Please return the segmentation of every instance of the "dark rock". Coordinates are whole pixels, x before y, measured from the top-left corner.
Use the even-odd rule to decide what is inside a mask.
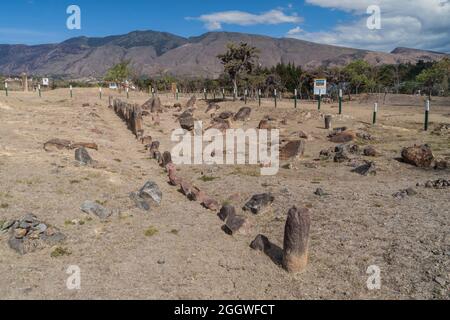
[[[192,96],[188,101],[186,105],[186,108],[191,108],[195,107],[195,106],[197,99],[195,96]]]
[[[299,273],[304,271],[308,263],[311,219],[308,208],[298,209],[294,207],[289,210],[289,211],[286,223],[285,230],[283,252],[283,266],[288,272]]]
[[[327,195],[322,188],[318,188],[314,193],[316,195],[320,197],[325,196]]]
[[[226,232],[231,235],[233,235],[237,233],[244,234],[248,234],[252,226],[248,218],[247,218],[243,216],[233,215],[234,216],[229,216],[226,221],[226,225],[224,227],[225,232]]]
[[[402,151],[402,158],[403,162],[419,167],[424,168],[429,168],[433,164],[434,156],[430,147],[431,146],[425,145],[418,146],[416,145],[412,147],[404,148]]]
[[[280,148],[280,160],[284,161],[303,156],[305,151],[306,143],[304,140],[298,140],[296,141],[291,141],[287,143],[287,144]]]
[[[275,199],[271,194],[266,193],[262,194],[254,195],[245,205],[243,209],[245,211],[250,211],[254,214],[258,214],[262,213],[264,209],[265,209],[273,203]]]
[[[162,200],[162,193],[159,188],[157,184],[151,181],[148,181],[141,189],[139,192],[139,195],[142,199],[147,200],[151,200],[155,202],[158,206],[161,204]]]
[[[14,250],[21,255],[23,255],[26,253],[25,250],[24,243],[23,239],[18,239],[15,237],[10,237],[8,241],[8,244],[10,248]]]
[[[250,249],[251,248],[254,250],[265,252],[269,251],[271,248],[271,244],[269,240],[266,236],[262,235],[258,235],[255,239],[250,245]]]
[[[330,137],[330,141],[334,143],[347,143],[355,140],[356,138],[356,134],[352,131],[348,130],[338,133],[334,133],[329,136]]]
[[[161,160],[161,166],[164,168],[166,168],[167,165],[172,163],[172,160],[171,153],[167,151],[163,153]]]
[[[79,163],[83,165],[87,165],[92,164],[93,161],[89,154],[85,148],[81,147],[82,148],[76,149],[75,154],[75,158]]]
[[[364,176],[372,175],[376,175],[377,173],[376,165],[375,162],[367,161],[364,162],[366,163],[358,167],[351,171],[357,173]]]
[[[142,198],[136,193],[134,193],[134,192],[130,194],[130,199],[135,203],[136,207],[140,209],[145,211],[149,211],[150,209],[150,204]]]
[[[179,121],[181,128],[188,131],[192,131],[194,129],[195,125],[195,120],[193,116],[191,115],[186,115],[184,116],[179,118]]]
[[[236,215],[236,211],[234,207],[235,206],[230,205],[226,205],[222,207],[218,215],[221,220],[224,221],[229,217],[232,216]]]
[[[227,120],[233,117],[234,115],[234,113],[232,112],[222,112],[219,116],[218,118],[223,120]]]
[[[220,105],[219,105],[215,103],[209,103],[209,104],[205,112],[205,113],[209,113],[211,111],[216,111],[220,109]]]
[[[440,189],[444,189],[450,187],[450,180],[443,179],[439,179],[434,181],[429,181],[425,183],[425,187],[428,188]]]
[[[247,121],[250,117],[252,110],[251,108],[247,107],[242,107],[234,117],[234,121]]]
[[[100,218],[101,219],[105,219],[109,218],[112,214],[112,211],[106,208],[95,202],[91,201],[85,201],[80,209],[87,214],[92,214]]]
[[[368,146],[364,148],[363,152],[364,156],[371,157],[375,157],[379,155],[379,154],[376,149],[372,146]]]

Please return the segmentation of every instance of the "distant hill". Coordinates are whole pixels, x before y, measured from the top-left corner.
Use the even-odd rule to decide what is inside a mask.
[[[197,37],[185,38],[168,33],[152,31],[135,31],[128,34],[98,38],[81,37],[73,38],[58,44],[46,44],[30,46],[24,45],[0,45],[0,73],[8,75],[24,72],[35,75],[60,76],[73,78],[92,77],[102,77],[109,68],[123,59],[131,60],[133,66],[140,74],[153,76],[163,74],[192,77],[200,76],[217,77],[222,71],[222,67],[216,56],[226,50],[227,43],[244,41],[260,49],[260,64],[270,67],[280,62],[292,62],[307,69],[322,66],[330,67],[344,65],[356,59],[363,59],[374,65],[403,62],[432,61],[439,60],[448,55],[442,53],[406,48],[397,48],[390,53],[376,52],[321,44],[289,38],[273,38],[266,36],[224,32],[211,32]]]

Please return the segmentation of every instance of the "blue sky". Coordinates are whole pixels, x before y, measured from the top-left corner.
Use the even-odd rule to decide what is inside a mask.
[[[230,0],[226,1],[210,0],[182,0],[160,1],[130,0],[126,1],[108,0],[12,0],[2,2],[0,13],[0,43],[20,43],[31,44],[59,42],[69,38],[82,35],[91,36],[103,36],[127,33],[136,30],[151,30],[164,31],[187,37],[199,35],[208,31],[232,31],[261,34],[277,37],[291,37],[318,42],[378,50],[388,51],[398,46],[406,46],[426,49],[450,51],[450,24],[450,3],[446,0],[308,0],[301,1],[263,0]],[[367,7],[374,3],[380,5],[384,24],[382,30],[370,30],[366,28]],[[67,7],[74,4],[81,8],[81,30],[70,30],[66,29]],[[436,19],[447,22],[442,23],[432,22]]]

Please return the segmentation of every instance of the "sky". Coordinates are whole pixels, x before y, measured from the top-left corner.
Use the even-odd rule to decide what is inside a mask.
[[[113,0],[11,0],[3,1],[0,10],[0,44],[31,44],[54,43],[78,36],[102,36],[122,34],[137,30],[148,30],[163,31],[186,37],[197,36],[210,31],[228,31],[261,34],[279,38],[288,37],[328,44],[388,52],[397,47],[409,47],[450,53],[450,0],[305,0],[301,1],[279,0],[170,0],[166,1],[134,0],[123,1]],[[71,30],[67,29],[67,8],[71,5],[77,5],[80,9],[81,30]]]

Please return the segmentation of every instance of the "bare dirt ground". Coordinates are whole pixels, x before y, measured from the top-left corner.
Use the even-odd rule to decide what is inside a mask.
[[[283,136],[302,129],[313,138],[307,142],[305,157],[291,162],[290,169],[282,168],[276,176],[261,177],[257,166],[180,166],[181,173],[224,204],[234,194],[232,202],[239,210],[254,193],[272,192],[276,199],[270,211],[250,218],[256,223],[250,235],[228,236],[221,228],[223,224],[214,213],[187,199],[175,188],[168,185],[167,175],[108,106],[108,91],[100,101],[96,90],[78,89],[71,100],[67,90],[46,91],[41,99],[34,93],[11,92],[10,97],[0,96],[0,222],[33,213],[41,220],[59,228],[68,237],[62,245],[71,254],[52,257],[55,248],[49,247],[21,256],[8,247],[8,234],[0,235],[0,298],[9,299],[351,299],[450,299],[450,189],[429,189],[415,185],[440,178],[450,179],[450,170],[421,169],[397,161],[402,148],[417,144],[430,143],[436,156],[450,160],[450,136],[423,132],[423,98],[393,96],[381,105],[376,127],[371,125],[373,97],[362,97],[357,101],[344,104],[344,116],[337,116],[337,104],[324,104],[320,114],[315,103],[300,102],[296,111],[292,101],[282,100],[275,111],[272,100],[265,100],[261,109],[254,100],[248,104],[253,110],[250,122],[233,122],[233,127],[255,128],[265,115],[274,116]],[[281,248],[287,212],[293,205],[310,207],[312,222],[309,266],[304,274],[290,275],[263,253],[251,250],[248,245],[259,234],[263,234]],[[377,175],[365,177],[352,172],[348,164],[316,160],[321,150],[337,145],[328,141],[321,114],[334,114],[333,127],[347,127],[374,135],[375,141],[356,140],[360,146],[373,145],[382,154],[374,159],[378,169]],[[42,144],[53,138],[98,143],[99,151],[88,150],[99,165],[82,167],[75,162],[73,151],[45,152]],[[139,189],[149,180],[155,181],[164,193],[161,207],[153,207],[149,213],[137,209],[129,198],[129,193]],[[161,143],[161,151],[171,150],[170,134],[179,125],[173,116],[174,108],[162,114],[160,126],[153,125],[151,117],[145,118],[145,131]],[[96,201],[108,208],[121,211],[105,221],[85,215],[79,208],[85,200]],[[450,123],[450,99],[437,98],[432,102],[431,131],[440,123]],[[81,290],[67,290],[66,271],[71,264],[81,268]],[[381,290],[368,290],[366,269],[372,265],[381,267]],[[396,192],[413,186],[418,194],[400,200],[391,196]],[[237,112],[244,102],[219,102],[220,110]],[[205,114],[206,102],[198,101],[195,117],[206,121],[211,115]],[[142,104],[149,96],[133,93],[129,101]],[[173,105],[176,101],[169,95],[162,95],[163,105]],[[313,193],[320,187],[329,195],[320,197]],[[187,96],[180,99],[182,104],[188,100]]]

